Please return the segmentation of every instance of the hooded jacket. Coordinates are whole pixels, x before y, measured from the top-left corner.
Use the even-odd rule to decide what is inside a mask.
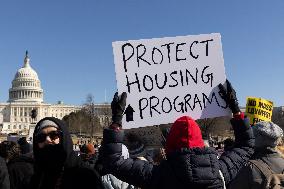
[[[123,131],[107,129],[104,130],[103,152],[104,158],[104,167],[112,174],[122,180],[134,185],[144,188],[163,189],[182,188],[224,188],[224,185],[230,183],[242,167],[248,160],[253,153],[254,139],[248,120],[244,120],[243,117],[235,117],[231,121],[235,134],[236,141],[235,147],[224,153],[218,160],[216,149],[203,147],[204,145],[199,127],[194,120],[189,117],[185,116],[180,118],[173,124],[166,141],[167,160],[162,161],[160,165],[154,165],[148,162],[136,159],[129,158],[125,160],[121,157],[121,153],[123,137]]]
[[[73,144],[69,133],[67,128],[64,123],[60,120],[52,117],[48,117],[43,119],[38,122],[35,128],[34,135],[33,149],[35,162],[35,174],[33,175],[30,188],[35,189],[51,189],[55,188],[66,189],[85,188],[89,187],[98,188],[103,188],[100,177],[97,172],[86,164],[77,156],[73,150]],[[36,134],[38,134],[40,125],[43,120],[49,120],[55,122],[62,134],[58,146],[54,145],[52,148],[40,149],[38,146],[38,141],[36,141]]]

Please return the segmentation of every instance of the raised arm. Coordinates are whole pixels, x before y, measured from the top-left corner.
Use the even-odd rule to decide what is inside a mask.
[[[137,159],[133,159],[131,158],[125,159],[122,156],[122,145],[124,137],[124,133],[122,129],[121,122],[126,103],[126,93],[122,93],[119,97],[117,93],[114,96],[111,106],[112,106],[112,123],[109,128],[104,130],[103,137],[102,149],[103,157],[103,165],[106,172],[114,175],[121,180],[133,185],[141,187],[147,186],[150,182],[152,175],[153,165],[149,162]]]
[[[254,152],[254,138],[251,127],[249,123],[249,119],[244,118],[244,114],[240,112],[236,95],[236,93],[229,81],[226,81],[227,86],[226,90],[223,85],[219,84],[220,93],[232,111],[233,115],[231,122],[234,131],[235,139],[235,143],[234,147],[229,151],[223,153],[219,160],[220,168],[224,176],[225,182],[227,184],[233,180],[239,172],[240,170],[246,163]]]

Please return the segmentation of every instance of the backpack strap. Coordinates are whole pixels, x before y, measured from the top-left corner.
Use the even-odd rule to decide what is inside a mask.
[[[274,172],[264,161],[260,159],[260,161],[256,160],[248,160],[257,167],[261,172],[264,176],[268,178],[271,174],[274,174]]]

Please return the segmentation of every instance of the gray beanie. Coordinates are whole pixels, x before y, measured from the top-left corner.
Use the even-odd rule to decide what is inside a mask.
[[[60,128],[58,126],[54,121],[50,120],[45,120],[41,122],[40,123],[37,129],[37,133],[41,131],[43,129],[47,127],[51,127]]]
[[[276,147],[277,143],[279,138],[283,137],[283,130],[277,125],[272,122],[266,121],[262,121],[257,123],[253,126],[252,127],[255,138],[255,144],[256,148],[271,147],[273,148]]]

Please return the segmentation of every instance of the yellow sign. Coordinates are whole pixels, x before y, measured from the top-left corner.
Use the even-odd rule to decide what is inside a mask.
[[[273,102],[261,98],[251,97],[247,97],[246,111],[245,113],[250,119],[250,124],[252,124],[252,125],[260,121],[271,121],[273,106]]]

